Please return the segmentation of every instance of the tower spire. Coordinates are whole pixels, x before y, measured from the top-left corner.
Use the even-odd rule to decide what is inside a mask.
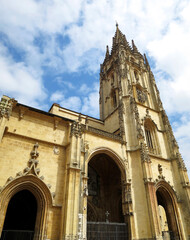
[[[127,48],[130,48],[129,44],[126,39],[125,35],[120,31],[117,21],[116,22],[116,31],[114,36],[113,39],[112,49],[111,53],[116,50],[116,48],[119,46],[117,45],[122,45]]]

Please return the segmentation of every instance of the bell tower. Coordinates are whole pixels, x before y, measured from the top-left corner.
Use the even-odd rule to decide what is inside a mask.
[[[155,80],[146,56],[140,53],[133,40],[131,47],[124,35],[116,23],[116,31],[113,40],[111,53],[107,45],[105,58],[100,70],[100,117],[105,123],[109,131],[121,137],[126,147],[128,166],[128,178],[131,179],[132,193],[136,207],[143,204],[147,221],[146,227],[151,229],[151,236],[161,240],[164,231],[161,226],[158,205],[162,207],[165,215],[167,217],[168,231],[173,233],[174,239],[186,239],[190,232],[190,217],[189,213],[190,205],[190,188],[189,181],[185,164],[180,154],[179,149],[166,113],[163,107]],[[146,221],[138,212],[136,222],[141,222]],[[140,235],[143,224],[137,227]],[[181,213],[181,220],[179,216]]]

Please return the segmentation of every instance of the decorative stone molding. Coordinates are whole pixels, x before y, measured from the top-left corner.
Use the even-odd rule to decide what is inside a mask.
[[[53,149],[53,151],[55,155],[59,155],[60,151],[58,146],[54,146]]]
[[[82,193],[83,197],[88,197],[88,187],[85,183],[83,190],[83,195]]]
[[[147,95],[146,92],[141,89],[137,87],[136,89],[137,93],[137,98],[140,103],[144,104],[145,103],[147,99]]]
[[[6,184],[2,187],[0,187],[0,194],[6,186],[14,180],[22,177],[28,175],[33,175],[37,177],[42,181],[44,180],[44,176],[39,177],[40,169],[38,168],[37,167],[39,163],[40,162],[36,159],[39,157],[38,147],[39,147],[38,143],[35,143],[33,147],[33,149],[30,154],[31,156],[31,157],[28,162],[28,166],[22,171],[18,172],[14,178],[11,176],[8,178]],[[45,185],[50,189],[51,187],[50,183]],[[55,193],[53,191],[51,194],[53,198],[55,197]]]
[[[140,139],[144,139],[144,134],[141,124],[138,110],[137,105],[134,98],[132,96],[130,99],[131,109],[134,114],[136,122],[137,138]]]
[[[151,163],[150,157],[149,156],[147,147],[145,143],[141,143],[140,148],[141,157],[141,161],[144,162]]]
[[[160,176],[161,176],[163,171],[162,166],[161,164],[158,164],[158,171]]]
[[[89,148],[89,144],[88,141],[83,141],[83,139],[81,139],[81,152],[85,153],[88,152]]]
[[[119,117],[120,134],[121,138],[123,136],[125,132],[124,131],[124,122],[123,115],[125,111],[124,110],[124,106],[123,102],[120,102],[118,109]]]
[[[172,147],[176,147],[179,148],[176,140],[173,133],[172,128],[170,124],[169,120],[166,114],[165,110],[162,110],[162,115],[163,123],[166,129],[167,135],[168,133],[169,140],[172,145]]]
[[[78,214],[78,240],[81,239],[83,240],[83,214],[79,213],[81,214]]]
[[[71,136],[80,137],[82,136],[82,126],[80,122],[78,122],[74,121],[71,126],[71,133],[70,134]]]
[[[183,182],[181,183],[184,189],[185,188],[190,188],[190,184],[189,181],[187,182]]]
[[[175,190],[173,185],[171,185],[170,181],[166,181],[165,176],[163,176],[162,174],[157,177],[159,178],[154,181],[155,186],[156,185],[157,185],[163,182],[169,185],[173,192],[176,197],[177,201],[178,202],[179,202],[180,204],[181,200],[178,194],[177,195],[177,191]]]
[[[38,169],[37,167],[39,163],[39,161],[37,159],[39,156],[38,148],[39,146],[37,142],[36,145],[35,143],[33,149],[30,154],[31,155],[31,159],[28,161],[28,165],[30,165],[24,169],[24,173],[28,174],[31,173],[37,176],[39,176],[40,171],[39,167]]]
[[[123,214],[125,215],[132,216],[133,214],[132,200],[131,187],[131,179],[127,179],[129,180],[123,182],[122,186],[123,190],[122,189],[123,197]]]
[[[0,117],[4,117],[8,119],[9,119],[10,116],[12,112],[13,102],[14,104],[15,100],[14,98],[11,99],[5,96],[4,95],[1,99],[0,104]]]
[[[127,180],[129,181],[123,183],[123,187],[124,197],[124,201],[127,203],[132,203],[131,187],[131,180]]]
[[[185,163],[180,153],[176,153],[177,165],[178,163],[178,168],[184,170],[182,171],[187,171],[187,169],[185,165]]]
[[[143,178],[144,182],[144,184],[146,184],[150,183],[154,184],[154,182],[152,178]]]
[[[70,234],[68,235],[67,235],[62,239],[67,240],[78,240],[78,236],[76,235]]]
[[[54,129],[55,131],[58,127],[60,120],[60,118],[54,116]]]
[[[156,90],[158,103],[158,108],[159,106],[160,110],[163,110],[163,107],[162,102],[160,96],[160,94],[156,84],[154,85]]]
[[[98,135],[113,139],[122,143],[123,143],[123,140],[121,136],[113,134],[114,133],[110,133],[99,129],[94,128],[89,126],[87,131],[87,129],[86,129],[85,125],[82,125],[81,130],[81,131],[85,131],[94,133]]]

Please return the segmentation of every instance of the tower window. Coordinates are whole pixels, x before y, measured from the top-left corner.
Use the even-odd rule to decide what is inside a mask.
[[[146,129],[145,128],[145,133],[147,141],[147,144],[148,148],[153,149],[153,144],[150,130]]]
[[[156,132],[156,128],[154,124],[151,120],[147,120],[146,122],[145,120],[145,126],[144,124],[145,129],[145,133],[147,146],[149,150],[150,153],[156,154],[160,154],[160,149],[158,140]]]

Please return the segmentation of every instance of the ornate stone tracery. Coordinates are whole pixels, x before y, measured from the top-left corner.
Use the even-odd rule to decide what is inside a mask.
[[[178,164],[178,168],[184,170],[182,171],[187,171],[187,169],[185,165],[185,163],[180,153],[176,153],[177,163]]]
[[[131,109],[134,114],[136,122],[137,138],[140,139],[144,139],[144,134],[141,124],[138,110],[137,105],[134,98],[132,96],[130,99]]]
[[[141,158],[142,162],[146,162],[151,163],[151,162],[148,152],[147,145],[146,147],[145,143],[141,143],[140,150],[141,154]]]
[[[147,96],[145,92],[138,88],[136,88],[138,101],[143,104],[146,102],[147,98]]]
[[[14,98],[11,99],[5,96],[4,95],[1,99],[0,104],[0,117],[4,117],[8,119],[9,119],[10,116],[12,112],[13,103],[15,102]]]
[[[179,148],[176,140],[174,136],[173,131],[168,118],[166,114],[165,110],[162,110],[162,115],[163,123],[165,127],[169,140],[172,146],[171,147],[171,148],[175,148],[175,147]]]
[[[74,121],[71,125],[71,133],[70,134],[71,136],[80,137],[82,136],[82,126],[80,122]]]

